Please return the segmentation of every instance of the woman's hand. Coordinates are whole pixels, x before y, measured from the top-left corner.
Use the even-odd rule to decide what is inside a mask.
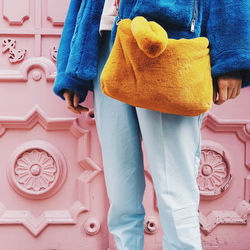
[[[240,92],[242,85],[242,78],[238,76],[224,75],[219,77],[218,77],[213,89],[213,102],[218,105],[222,104],[223,103],[228,100],[228,99],[237,97],[240,93]],[[219,97],[217,101],[217,91],[219,93]]]
[[[79,105],[79,96],[77,92],[70,90],[68,90],[68,89],[64,91],[63,95],[65,99],[67,104],[67,108],[71,110],[73,112],[79,114],[81,114],[82,111],[88,111],[90,110],[86,107],[82,107],[84,106]]]

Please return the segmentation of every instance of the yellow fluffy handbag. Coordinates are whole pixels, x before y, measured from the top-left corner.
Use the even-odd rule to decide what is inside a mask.
[[[205,37],[200,37],[192,39],[169,39],[166,31],[157,23],[153,21],[147,21],[143,16],[138,16],[133,19],[122,19],[118,24],[116,36],[113,46],[100,77],[102,92],[108,96],[134,106],[162,112],[190,116],[196,116],[212,108],[213,86],[211,71],[209,49],[209,40]]]

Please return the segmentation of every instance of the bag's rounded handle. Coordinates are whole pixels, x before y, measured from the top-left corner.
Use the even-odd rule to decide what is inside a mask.
[[[142,16],[138,16],[134,18],[133,19],[131,23],[131,30],[133,35],[137,42],[139,48],[149,57],[153,58],[159,56],[166,48],[168,41],[168,36],[166,30],[165,30],[157,23],[153,21],[147,21],[147,19]]]

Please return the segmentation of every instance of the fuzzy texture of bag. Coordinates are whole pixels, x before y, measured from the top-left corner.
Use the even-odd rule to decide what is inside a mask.
[[[208,110],[212,107],[213,89],[209,50],[209,40],[205,37],[200,37],[192,39],[169,39],[166,31],[157,23],[153,21],[147,21],[143,16],[138,16],[132,19],[124,19],[118,23],[116,38],[108,59],[101,74],[100,80],[103,93],[113,98],[129,104],[133,106],[145,108],[167,113],[190,116],[196,116]]]

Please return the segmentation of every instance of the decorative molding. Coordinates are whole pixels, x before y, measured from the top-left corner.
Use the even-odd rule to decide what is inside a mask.
[[[250,204],[244,200],[240,202],[239,202],[235,210],[215,210],[211,211],[206,217],[200,210],[199,213],[199,218],[201,230],[207,235],[216,227],[221,224],[231,224],[246,225],[247,223],[247,218],[249,213],[250,215]]]
[[[16,192],[23,196],[27,198],[36,199],[42,199],[50,197],[59,191],[66,179],[67,173],[67,165],[62,153],[54,146],[48,142],[40,140],[34,140],[21,144],[12,154],[10,158],[10,164],[8,169],[7,167],[7,173],[8,179],[10,184]]]
[[[51,118],[36,104],[28,114],[23,117],[16,117],[0,116],[0,131],[2,137],[10,129],[32,129],[36,124],[40,124],[46,131],[53,131],[68,130],[77,140],[77,162],[83,170],[82,174],[76,179],[76,189],[77,198],[68,209],[58,210],[45,210],[39,217],[35,217],[29,210],[8,210],[1,201],[0,203],[0,224],[21,224],[27,228],[36,237],[48,224],[76,224],[78,215],[83,212],[89,211],[90,203],[90,183],[93,179],[102,169],[91,159],[90,152],[91,145],[90,144],[90,135],[89,130],[82,129],[79,125],[78,117],[69,118],[65,117],[61,118]]]
[[[30,69],[37,68],[41,69],[45,73],[45,77],[48,82],[53,82],[56,76],[56,65],[50,60],[44,57],[31,57],[23,62],[20,66],[19,70],[0,70],[0,83],[3,82],[9,81],[10,82],[14,81],[15,82],[27,82],[28,80],[28,74]]]
[[[202,128],[207,127],[214,132],[226,132],[235,133],[238,139],[243,142],[245,146],[245,165],[250,169],[250,156],[246,152],[249,152],[250,147],[249,142],[250,144],[250,120],[221,119],[219,119],[209,111],[204,116],[202,124]],[[250,204],[246,200],[242,200],[237,206],[235,210],[213,210],[206,216],[199,210],[199,216],[201,229],[205,234],[209,234],[216,227],[220,224],[232,224],[247,225],[247,217],[250,212]],[[227,172],[229,177],[223,188],[225,191],[230,185],[231,179],[230,168],[230,164],[228,163],[232,160],[228,159],[229,155],[222,146],[210,141],[209,146],[206,146],[205,140],[204,143],[203,149],[214,150],[222,156],[221,161],[222,163],[224,159],[228,168]],[[249,199],[249,192],[246,191],[250,185],[247,177],[245,180],[245,199]]]
[[[47,152],[43,150],[31,149],[31,151],[28,150],[18,157],[14,171],[16,175],[16,181],[24,187],[27,191],[32,190],[36,193],[44,188],[46,189],[54,182],[56,178],[56,174],[58,171],[53,158]]]
[[[100,228],[100,222],[95,218],[90,218],[85,222],[84,227],[84,229],[86,233],[87,234],[91,236],[95,235],[99,232]]]
[[[14,6],[16,6],[16,0],[2,0],[2,13],[3,17],[9,24],[10,25],[21,25],[23,24],[25,20],[29,19],[30,9],[29,10],[30,6],[29,0],[18,0],[19,4],[18,3],[18,8],[15,8],[13,9]]]
[[[87,112],[85,112],[85,119],[88,124],[92,124],[91,125],[96,123],[95,118],[95,116],[94,109],[89,109],[89,111]]]
[[[10,39],[11,38],[7,39],[3,39],[2,42],[3,47],[2,49],[2,53],[5,53],[6,51],[11,49],[15,47],[16,43],[16,40],[14,39]]]
[[[2,53],[5,53],[8,49],[9,51],[9,55],[10,53],[9,60],[11,63],[15,63],[19,62],[23,60],[25,55],[27,51],[26,49],[15,49],[16,41],[16,40],[8,38],[2,41],[2,45],[4,46],[2,50]]]
[[[250,152],[250,119],[246,120],[240,119],[242,120],[228,119],[218,119],[215,115],[210,112],[212,111],[207,111],[204,117],[203,116],[202,128],[207,127],[213,131],[216,132],[234,132],[237,136],[244,144],[245,146],[245,164],[250,170],[250,154],[247,154],[246,152]]]
[[[230,186],[232,179],[231,169],[230,164],[231,161],[228,154],[223,146],[215,142],[207,140],[203,140],[201,148],[201,156],[197,179],[197,183],[200,191],[201,200],[207,200],[216,199],[223,195]]]
[[[36,81],[39,81],[42,77],[42,75],[40,71],[36,70],[34,70],[32,74],[32,79]]]
[[[44,129],[48,131],[57,130],[68,130],[77,138],[82,136],[86,133],[88,133],[88,130],[85,130],[80,127],[79,127],[78,123],[77,118],[73,117],[56,118],[52,118],[48,117],[46,113],[37,105],[35,105],[26,115],[22,117],[12,116],[0,116],[1,136],[3,136],[6,131],[6,130],[14,128],[15,129],[29,129],[33,127],[37,124],[40,124]]]
[[[158,229],[159,225],[158,227],[158,222],[156,218],[153,216],[148,216],[145,220],[145,225],[144,229],[145,233],[149,234],[153,234],[157,233]]]
[[[0,32],[1,37],[10,36],[13,38],[18,37],[23,40],[23,39],[28,40],[32,43],[32,49],[30,53],[29,57],[42,57],[45,48],[51,43],[50,38],[52,37],[56,38],[58,44],[60,37],[62,33],[64,22],[67,12],[70,0],[40,0],[35,1],[31,0],[2,0],[2,14],[5,20],[7,20],[9,24],[18,24],[19,26],[29,17],[27,16],[32,16],[31,20],[25,25],[20,29],[14,29],[11,27],[5,26],[1,27]],[[0,78],[2,78],[1,75],[5,76],[5,72],[16,75],[20,72],[10,71],[8,67],[5,68],[1,70]],[[22,55],[23,51],[14,51],[13,60],[20,58],[19,55]],[[51,60],[51,56],[49,54],[47,59]],[[53,54],[52,56],[53,63],[55,58]],[[52,22],[53,26],[47,21],[48,20]],[[18,6],[14,9],[13,6]],[[66,5],[65,1],[68,3]]]
[[[9,55],[9,60],[11,63],[15,63],[19,62],[23,60],[25,55],[27,51],[26,49],[19,49],[17,50],[13,48],[9,50],[10,56]]]
[[[58,50],[54,45],[53,47],[49,49],[50,56],[53,61],[56,62],[57,60],[57,54]]]
[[[68,1],[66,0],[48,0],[46,1],[47,9],[47,20],[49,20],[52,24],[54,26],[62,26],[64,25],[65,17],[65,13],[67,13],[68,5]],[[60,6],[60,11],[58,11],[58,6]]]

